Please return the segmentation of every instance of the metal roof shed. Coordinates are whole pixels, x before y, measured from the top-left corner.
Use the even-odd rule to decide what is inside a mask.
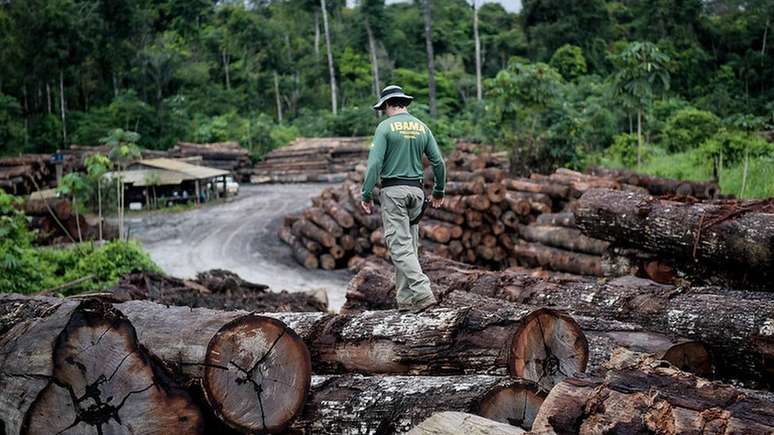
[[[178,160],[165,158],[158,158],[156,159],[149,159],[141,160],[131,165],[129,169],[134,169],[138,166],[154,168],[163,170],[176,172],[184,175],[184,180],[198,180],[209,179],[229,175],[229,171],[222,170],[208,167],[195,165]]]

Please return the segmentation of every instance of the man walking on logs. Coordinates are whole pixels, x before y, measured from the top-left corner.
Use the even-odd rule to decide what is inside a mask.
[[[423,155],[427,156],[432,166],[435,181],[432,193],[432,207],[437,208],[443,206],[446,171],[445,164],[434,136],[426,125],[408,112],[407,107],[413,99],[398,86],[388,86],[382,90],[379,101],[373,106],[373,110],[382,110],[388,117],[377,126],[368,158],[368,165],[362,190],[362,210],[369,214],[373,211],[372,190],[381,177],[380,201],[384,235],[396,272],[396,297],[399,310],[418,313],[435,304],[436,300],[430,288],[429,278],[422,271],[418,258],[419,236],[418,223],[428,203],[423,190]]]

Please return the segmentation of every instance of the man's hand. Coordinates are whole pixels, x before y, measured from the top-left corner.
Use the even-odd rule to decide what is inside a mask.
[[[431,202],[433,208],[439,208],[444,206],[446,199],[445,197],[441,198],[433,198]]]
[[[361,208],[365,214],[371,214],[373,210],[374,206],[372,200],[367,202],[361,200]]]

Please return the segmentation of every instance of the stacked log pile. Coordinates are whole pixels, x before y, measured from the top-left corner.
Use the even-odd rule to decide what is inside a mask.
[[[103,221],[101,230],[98,216],[91,214],[76,214],[69,199],[65,198],[58,198],[54,196],[46,197],[42,195],[26,200],[22,208],[29,220],[29,228],[36,231],[36,243],[40,245],[50,245],[92,240],[100,240],[100,234],[105,241],[117,237],[117,228]]]
[[[367,160],[368,152],[368,139],[359,137],[349,138],[337,138],[299,138],[287,146],[267,154],[262,161],[256,164],[252,171],[251,182],[256,183],[328,182],[343,181],[349,172],[353,171],[356,165]]]
[[[622,186],[618,183],[570,171],[558,172],[545,179],[507,179],[502,157],[487,154],[475,155],[464,146],[448,156],[447,197],[443,208],[428,207],[418,227],[424,250],[452,259],[496,269],[520,266],[587,275],[602,276],[602,255],[607,248],[607,242],[582,235],[576,227],[570,209],[582,192],[595,185]],[[361,165],[343,184],[326,189],[312,201],[313,206],[296,215],[287,216],[278,236],[291,247],[293,257],[305,267],[331,269],[351,266],[363,257],[373,254],[386,258],[389,254],[381,225],[378,189],[373,190],[377,209],[369,216],[360,209],[360,189],[365,168]],[[428,169],[426,173],[426,192],[432,188],[432,172]]]
[[[9,193],[15,195],[25,195],[54,185],[55,181],[55,171],[53,165],[50,160],[51,156],[47,154],[29,154],[16,157],[11,157],[0,159],[0,188]]]
[[[238,142],[211,143],[201,144],[179,142],[176,146],[167,151],[170,158],[180,158],[201,157],[201,161],[195,163],[203,166],[226,170],[231,172],[240,182],[248,182],[252,164],[248,150],[241,147]]]
[[[537,278],[526,274],[509,271],[496,272],[479,269],[432,255],[425,255],[421,260],[422,268],[431,280],[436,298],[442,301],[451,294],[469,293],[534,307],[551,307],[568,310],[588,337],[591,365],[598,367],[618,345],[657,354],[684,369],[730,381],[742,381],[751,386],[772,388],[774,376],[774,331],[770,324],[774,318],[774,293],[742,291],[711,287],[681,289],[634,277],[623,277],[604,283],[582,278],[573,280]],[[395,293],[392,267],[381,259],[375,258],[361,263],[347,290],[347,300],[343,308],[346,312],[376,309],[388,309],[395,306]]]
[[[594,189],[585,193],[578,203],[575,214],[577,224],[586,235],[612,242],[611,263],[623,268],[623,273],[630,272],[666,283],[686,280],[693,284],[720,285],[735,288],[757,288],[770,291],[774,272],[774,199],[754,201],[722,200],[694,203],[656,198],[646,194],[598,189]]]

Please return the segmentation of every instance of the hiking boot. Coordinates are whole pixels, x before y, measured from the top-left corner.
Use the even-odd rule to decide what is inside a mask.
[[[411,308],[411,312],[415,314],[418,314],[433,306],[437,304],[437,300],[433,297],[434,298],[429,298],[422,302],[418,303]]]

